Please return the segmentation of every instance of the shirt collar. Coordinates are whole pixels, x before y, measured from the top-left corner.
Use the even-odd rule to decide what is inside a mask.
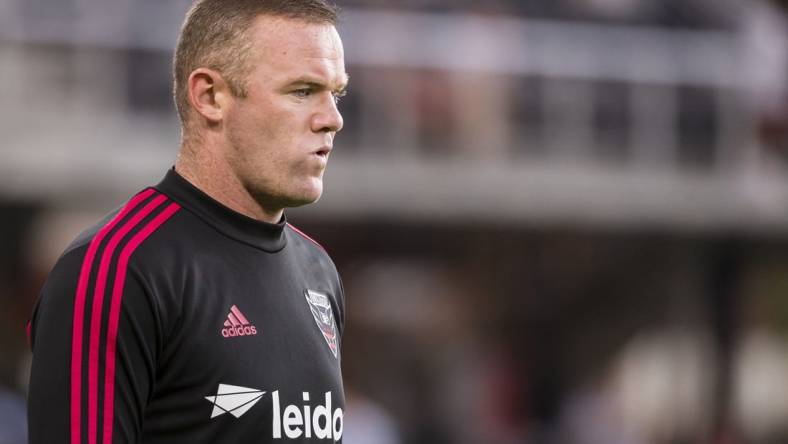
[[[284,230],[286,219],[284,214],[279,222],[275,224],[260,221],[249,217],[233,210],[209,196],[182,177],[172,168],[155,188],[167,195],[210,225],[227,236],[256,248],[269,252],[276,252],[282,250],[286,244],[286,237]]]

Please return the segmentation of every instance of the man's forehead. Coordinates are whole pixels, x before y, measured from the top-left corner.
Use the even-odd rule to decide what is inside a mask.
[[[251,41],[260,60],[260,67],[275,70],[275,77],[287,77],[289,81],[303,81],[307,83],[330,83],[335,87],[344,86],[349,79],[344,66],[344,55],[341,40],[334,26],[329,23],[314,23],[279,17],[259,16],[251,29]]]
[[[296,51],[304,57],[342,58],[344,54],[341,40],[335,27],[331,23],[325,22],[316,23],[298,19],[266,15],[261,15],[256,18],[250,30],[250,35],[253,45],[267,52],[279,52],[283,54],[292,51]]]

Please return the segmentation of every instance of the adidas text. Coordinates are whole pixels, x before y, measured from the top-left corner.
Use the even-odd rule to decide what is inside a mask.
[[[253,326],[239,326],[237,327],[223,328],[221,332],[223,337],[227,338],[230,337],[252,335],[256,335],[258,330]]]

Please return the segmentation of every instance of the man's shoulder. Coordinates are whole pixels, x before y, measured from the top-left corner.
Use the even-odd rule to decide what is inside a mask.
[[[326,260],[332,264],[331,259],[326,249],[317,241],[300,229],[288,221],[285,225],[285,229],[288,237],[288,242],[292,242],[301,249],[318,258]]]
[[[141,245],[151,243],[150,238],[163,232],[170,233],[165,236],[173,239],[172,233],[178,233],[178,230],[161,230],[163,226],[180,210],[180,206],[166,195],[149,186],[136,194],[92,225],[81,232],[65,249],[56,263],[55,268],[88,262],[92,265],[99,265],[104,262],[115,264],[120,261],[128,264]]]
[[[82,248],[88,246],[102,228],[106,226],[122,209],[123,205],[121,205],[104,216],[90,226],[81,231],[66,248],[61,255],[61,259],[66,256],[73,254]]]
[[[131,240],[136,235],[142,236],[161,225],[164,220],[168,219],[179,209],[179,205],[167,196],[152,187],[147,187],[107,214],[95,223],[81,232],[64,251],[64,256],[72,251],[96,242],[110,241],[114,239],[119,242],[121,237],[125,237]]]
[[[323,276],[330,285],[334,287],[332,293],[337,294],[341,293],[341,286],[339,273],[335,264],[327,251],[321,244],[305,233],[288,222],[285,228],[288,239],[288,247],[296,251],[300,261],[309,271],[310,275],[315,276]]]

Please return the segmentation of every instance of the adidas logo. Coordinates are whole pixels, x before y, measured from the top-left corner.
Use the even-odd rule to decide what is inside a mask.
[[[238,418],[245,413],[261,399],[265,392],[254,389],[238,386],[223,384],[219,384],[216,395],[204,397],[214,405],[211,417],[212,418],[228,413]]]
[[[221,331],[222,336],[226,338],[232,337],[243,336],[256,335],[257,331],[256,327],[250,323],[248,319],[240,312],[236,305],[233,305],[230,310],[227,319],[224,323],[224,327]]]

